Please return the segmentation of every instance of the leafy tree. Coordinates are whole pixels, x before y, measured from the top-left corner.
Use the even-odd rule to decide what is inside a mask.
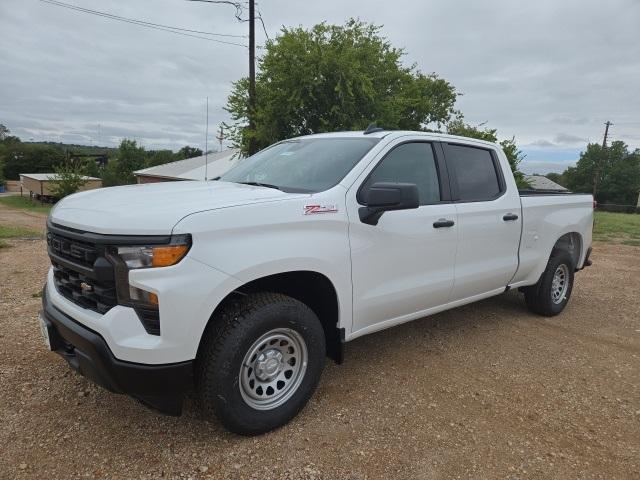
[[[136,140],[123,139],[120,144],[114,156],[109,162],[103,173],[103,186],[109,186],[131,184],[135,183],[135,179],[133,172],[147,167],[147,154],[142,146],[138,146]]]
[[[119,174],[118,163],[117,159],[113,158],[107,164],[101,173],[102,182],[104,187],[115,186],[124,184],[120,178]]]
[[[176,156],[176,160],[185,159],[202,156],[204,154],[201,149],[189,146],[184,146],[177,152]]]
[[[611,165],[615,158],[620,158],[626,149],[622,141],[613,142],[606,155],[603,154],[601,145],[594,143],[588,144],[586,150],[580,154],[580,158],[575,167],[570,167],[565,170],[564,175],[567,180],[567,188],[575,192],[586,193],[592,193],[593,189],[594,178],[599,167],[600,171],[599,185],[602,185],[602,181],[608,176]]]
[[[508,160],[515,179],[517,184],[518,188],[526,188],[530,187],[529,183],[524,179],[524,174],[518,170],[519,165],[524,158],[524,156],[518,148],[514,137],[498,142],[497,129],[483,128],[475,127],[465,123],[462,116],[458,115],[456,119],[447,124],[447,133],[460,136],[474,138],[494,143],[499,143],[503,150]]]
[[[621,144],[618,151],[607,152],[613,157],[608,168],[607,174],[601,181],[597,195],[602,203],[610,203],[622,205],[636,205],[638,200],[638,194],[640,191],[640,150],[631,153],[623,142],[618,142]],[[612,143],[612,150],[614,146]]]
[[[103,167],[99,166],[94,158],[88,158],[83,163],[83,168],[85,172],[85,175],[93,177],[102,178],[103,172]]]
[[[598,189],[596,196],[596,200],[601,203],[611,203],[629,205],[635,205],[640,189],[640,151],[629,152],[627,145],[621,141],[614,141],[604,153],[600,144],[588,144],[586,150],[582,152],[576,166],[567,168],[562,176],[566,179],[566,187],[575,192],[592,193],[594,178],[599,172]]]
[[[405,67],[401,61],[404,51],[391,46],[390,42],[380,35],[380,27],[351,19],[343,26],[321,23],[308,30],[301,28],[283,28],[278,37],[266,43],[264,56],[259,59],[259,72],[256,81],[255,131],[248,131],[248,78],[242,78],[234,83],[226,107],[235,123],[225,128],[236,145],[246,151],[251,137],[259,148],[263,148],[279,140],[295,136],[330,131],[363,129],[373,122],[390,129],[423,129],[429,124],[444,124],[455,112],[454,108],[457,92],[451,84],[434,74],[424,75],[414,66]]]
[[[552,172],[550,172],[545,175],[548,179],[558,184],[559,185],[566,187],[566,179],[563,174]]]
[[[61,199],[68,195],[75,193],[84,185],[86,184],[85,171],[85,166],[82,161],[74,160],[68,160],[55,167],[56,179],[50,183],[52,183],[52,192],[54,197]]]
[[[160,150],[156,151],[148,152],[149,154],[146,164],[147,167],[151,167],[160,165],[175,161],[177,156],[170,150]]]
[[[42,145],[23,143],[19,141],[16,137],[6,137],[4,141],[0,144],[0,158],[5,162],[4,174],[7,179],[18,180],[20,173],[50,173],[54,170],[54,166],[62,162],[65,157],[64,152],[58,148]]]

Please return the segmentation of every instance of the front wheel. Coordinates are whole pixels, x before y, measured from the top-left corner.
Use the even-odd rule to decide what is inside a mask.
[[[196,384],[199,400],[207,417],[216,417],[228,430],[245,435],[260,434],[285,424],[304,407],[318,384],[325,360],[325,341],[323,328],[314,312],[304,304],[288,296],[272,293],[254,293],[227,305],[216,317],[206,333],[196,365]]]
[[[562,312],[568,303],[572,291],[574,278],[574,269],[573,260],[570,254],[566,252],[560,252],[551,256],[545,270],[537,283],[529,287],[524,290],[526,303],[529,309],[535,313],[546,316],[555,316]]]

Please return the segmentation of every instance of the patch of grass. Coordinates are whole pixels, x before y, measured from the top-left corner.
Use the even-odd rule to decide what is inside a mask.
[[[14,238],[27,237],[41,237],[42,233],[35,230],[29,229],[23,227],[7,226],[0,225],[0,239]]]
[[[594,240],[622,244],[640,246],[640,215],[636,214],[605,212],[595,211]]]
[[[31,200],[27,197],[23,197],[16,195],[12,195],[10,196],[0,197],[0,204],[4,205],[11,208],[20,209],[41,213],[48,214],[53,206],[52,204],[40,204],[40,202]]]

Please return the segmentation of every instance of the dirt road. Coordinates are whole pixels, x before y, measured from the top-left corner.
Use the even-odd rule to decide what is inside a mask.
[[[31,212],[9,208],[1,204],[0,205],[0,225],[9,226],[18,226],[31,229],[35,231],[43,231],[45,227],[45,223],[46,215],[38,212]]]
[[[345,365],[337,366],[328,361],[320,386],[307,408],[290,425],[257,438],[242,438],[225,432],[218,424],[204,421],[190,400],[182,418],[159,416],[131,399],[106,392],[70,371],[62,359],[44,349],[35,319],[40,303],[38,296],[48,265],[43,241],[20,240],[0,252],[0,478],[306,478],[313,479],[550,478],[640,478],[640,247],[597,244],[593,255],[594,266],[578,274],[572,300],[563,315],[548,320],[528,313],[516,292],[361,338],[347,345]]]

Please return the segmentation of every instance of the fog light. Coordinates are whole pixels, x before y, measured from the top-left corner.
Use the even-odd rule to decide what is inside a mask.
[[[137,303],[142,303],[151,306],[158,306],[158,298],[156,294],[130,285],[129,290],[130,299]]]

